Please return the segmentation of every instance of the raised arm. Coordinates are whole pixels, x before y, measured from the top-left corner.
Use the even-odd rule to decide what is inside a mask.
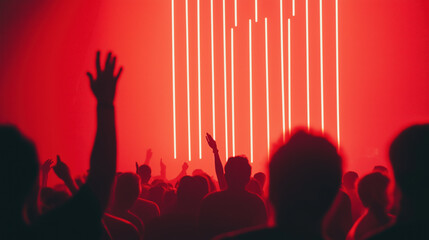
[[[53,166],[51,166],[53,162],[52,159],[48,159],[43,163],[41,167],[42,177],[42,182],[41,186],[42,188],[47,187],[48,175],[52,167]]]
[[[73,195],[74,194],[78,191],[78,188],[75,182],[72,177],[68,166],[63,162],[61,160],[59,155],[57,155],[57,162],[53,169],[55,173],[64,183]]]
[[[148,149],[146,153],[146,158],[144,162],[145,165],[146,163],[146,165],[150,166],[150,161],[152,157],[153,154],[151,149]]]
[[[101,69],[100,60],[100,52],[96,53],[96,75],[95,79],[91,73],[87,72],[90,82],[90,87],[97,101],[97,129],[91,156],[90,161],[90,168],[87,181],[88,185],[98,198],[103,211],[107,205],[116,170],[116,136],[115,113],[114,100],[117,82],[122,72],[122,66],[119,70],[117,74],[114,74],[116,61],[116,57],[112,57],[112,53],[109,53],[106,60],[104,70]]]
[[[218,180],[219,186],[221,190],[225,190],[227,187],[227,186],[224,173],[223,165],[222,165],[218,151],[216,142],[209,133],[206,133],[206,139],[209,146],[213,151],[215,163],[215,167],[216,175]]]

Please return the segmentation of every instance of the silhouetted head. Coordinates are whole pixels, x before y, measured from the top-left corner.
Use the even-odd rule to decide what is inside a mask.
[[[151,169],[149,165],[143,164],[138,169],[138,174],[142,183],[145,184],[147,184],[149,181],[151,177]]]
[[[185,176],[180,180],[177,192],[177,196],[178,206],[190,208],[188,207],[198,208],[201,201],[206,194],[208,194],[208,185],[207,181],[204,177],[200,176]]]
[[[0,189],[4,192],[0,198],[0,204],[6,211],[1,214],[8,217],[12,215],[15,217],[21,217],[22,210],[30,195],[35,193],[37,191],[39,166],[36,150],[34,144],[20,133],[15,127],[9,126],[0,126],[0,159],[3,170],[1,175],[5,178],[0,181]]]
[[[131,208],[138,197],[140,192],[139,178],[136,174],[129,172],[123,173],[117,176],[115,189],[114,194],[114,205],[115,209],[122,210],[127,210]]]
[[[248,182],[249,182],[251,173],[251,167],[249,163],[247,158],[244,156],[237,156],[233,157],[230,157],[227,162],[225,166],[225,178],[229,189],[244,189]]]
[[[365,176],[359,181],[358,186],[358,193],[362,203],[366,207],[372,209],[386,209],[389,203],[388,198],[387,190],[390,182],[389,178],[382,173],[376,172],[377,173],[372,173]]]
[[[263,172],[259,172],[254,175],[254,179],[258,181],[260,185],[260,186],[262,190],[264,186],[266,181],[266,176]]]
[[[284,226],[303,228],[306,226],[315,226],[321,223],[323,217],[330,207],[340,187],[342,171],[341,158],[338,154],[336,149],[329,141],[322,137],[315,136],[304,132],[296,132],[287,143],[280,148],[273,156],[269,165],[269,197],[276,211],[277,223]]]
[[[386,175],[388,174],[388,169],[385,167],[380,165],[376,165],[375,167],[374,165],[373,172],[379,172]]]
[[[246,190],[249,192],[256,194],[260,196],[262,195],[262,191],[261,187],[259,183],[255,178],[251,178],[247,185],[246,186]]]
[[[343,176],[343,185],[346,189],[351,190],[355,189],[356,187],[356,183],[359,177],[359,176],[356,172],[352,171],[347,171]]]
[[[403,197],[421,207],[423,206],[427,209],[427,202],[429,199],[428,176],[429,164],[429,124],[423,125],[415,125],[408,128],[403,131],[395,138],[390,147],[390,159],[397,185],[398,185],[401,190]]]

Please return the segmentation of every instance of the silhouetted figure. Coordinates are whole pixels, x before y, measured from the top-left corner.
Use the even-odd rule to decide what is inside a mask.
[[[134,204],[137,199],[140,192],[139,183],[139,178],[136,174],[130,172],[119,174],[116,179],[116,183],[113,196],[113,203],[110,209],[109,213],[115,216],[126,220],[132,223],[137,229],[141,237],[145,236],[144,235],[144,226],[142,221],[136,215],[132,214],[129,210]]]
[[[105,215],[104,213],[103,221],[108,230],[111,237],[114,240],[124,239],[129,240],[138,240],[142,239],[137,228],[130,222],[126,220],[106,213]]]
[[[266,180],[266,176],[263,172],[259,172],[253,175],[255,176],[253,178],[258,181],[258,182],[260,185],[262,191],[264,191],[265,184]]]
[[[353,226],[348,235],[346,240],[362,240],[367,238],[375,233],[385,229],[388,226],[393,223],[394,217],[388,213],[388,207],[389,201],[387,192],[390,181],[388,177],[381,173],[378,172],[372,173],[365,176],[358,182],[358,194],[366,210],[365,214],[360,217]]]
[[[139,175],[140,179],[141,190],[140,197],[143,198],[147,198],[147,197],[149,194],[149,190],[151,187],[151,185],[149,183],[149,182],[151,178],[151,174],[152,172],[150,166],[149,166],[145,164],[138,167],[138,165],[136,162],[137,174]]]
[[[266,224],[267,220],[267,216],[265,204],[260,197],[255,194],[250,193],[245,190],[245,187],[249,181],[251,172],[251,168],[246,157],[242,156],[230,157],[225,166],[225,178],[227,185],[227,189],[222,191],[209,194],[203,201],[200,211],[199,222],[199,228],[202,239],[209,239],[220,234],[244,228],[258,226]]]
[[[146,199],[138,198],[130,210],[131,212],[141,219],[144,225],[148,224],[149,222],[155,218],[160,216],[160,211],[158,205],[155,203]]]
[[[345,193],[347,193],[350,198],[351,202],[352,217],[352,221],[354,222],[363,214],[364,210],[364,208],[358,196],[356,188],[356,184],[359,177],[357,173],[353,171],[348,171],[350,172],[346,172],[343,176],[343,180],[342,189]]]
[[[245,233],[231,237],[231,239],[323,239],[321,230],[323,217],[331,205],[340,187],[341,181],[341,157],[338,155],[337,150],[331,143],[324,138],[308,134],[304,132],[298,132],[291,137],[289,141],[274,154],[269,165],[269,196],[276,213],[276,227],[270,228]]]
[[[343,240],[345,239],[353,224],[352,215],[352,206],[350,198],[344,191],[340,189],[331,207],[325,216],[323,224],[323,228],[325,237],[330,240]]]
[[[208,184],[205,178],[201,176],[185,176],[180,180],[177,192],[177,204],[171,212],[156,219],[149,224],[148,227],[147,239],[155,239],[159,240],[164,239],[198,239],[197,222],[197,215],[202,199],[208,192]]]
[[[385,166],[378,165],[374,166],[373,171],[374,172],[379,172],[385,175],[388,175],[388,170]]]
[[[246,186],[246,189],[248,192],[256,194],[262,198],[262,190],[260,185],[258,181],[253,178],[252,177]]]
[[[406,129],[395,138],[390,147],[389,156],[397,185],[402,193],[402,198],[400,202],[400,211],[395,224],[390,228],[379,234],[371,238],[375,240],[382,239],[429,239],[429,195],[428,180],[429,158],[429,123],[422,125],[415,125]]]
[[[121,67],[117,75],[114,74],[116,59],[109,53],[103,71],[100,64],[100,52],[97,52],[96,59],[97,75],[95,79],[92,74],[88,73],[91,89],[97,100],[97,130],[90,160],[90,171],[86,182],[73,197],[63,205],[37,218],[36,217],[38,189],[38,175],[39,165],[36,150],[32,142],[25,138],[15,127],[5,126],[0,126],[0,159],[6,171],[2,174],[5,178],[0,181],[0,187],[4,192],[0,200],[1,211],[0,222],[8,224],[0,226],[1,239],[97,239],[100,235],[102,227],[101,222],[102,214],[108,202],[110,193],[116,170],[116,136],[114,99],[117,81],[121,73]]]

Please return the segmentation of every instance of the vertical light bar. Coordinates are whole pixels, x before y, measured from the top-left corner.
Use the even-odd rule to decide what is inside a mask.
[[[238,23],[237,18],[237,0],[234,0],[234,24],[235,22],[234,26],[237,27],[237,21]]]
[[[234,86],[234,40],[234,32],[232,27],[231,29],[231,105],[232,125],[232,154],[234,157],[236,153],[235,152],[235,105]]]
[[[216,135],[215,112],[215,88],[214,69],[214,34],[213,27],[214,23],[213,18],[213,0],[211,0],[211,25],[211,70],[212,90],[212,114],[213,134],[213,138],[216,139]]]
[[[174,8],[174,1],[176,0],[171,0],[171,10],[172,38],[172,79],[173,99],[173,122],[174,140],[173,138],[174,144],[174,159],[178,158],[177,157],[176,133],[176,102],[175,83],[175,33]]]
[[[255,22],[258,22],[258,0],[255,0]]]
[[[285,130],[286,132],[285,124],[286,120],[285,115],[285,95],[284,76],[284,50],[283,31],[283,0],[280,0],[280,40],[281,60],[281,81],[282,101],[282,124],[283,142],[285,142]]]
[[[320,66],[321,92],[321,129],[323,134],[324,132],[324,78],[323,73],[324,75],[323,66],[323,17],[322,0],[319,0],[319,6],[320,4],[319,10],[319,14],[320,20],[319,18],[320,30]]]
[[[309,83],[309,47],[308,20],[308,0],[306,0],[305,4],[306,18],[306,76],[307,80],[306,85],[307,105],[307,127],[309,131],[310,129],[310,95],[309,88],[310,90]]]
[[[291,92],[291,44],[290,23],[290,18],[288,18],[288,124],[289,136],[291,133]]]
[[[190,162],[191,160],[191,143],[190,116],[190,95],[189,91],[190,85],[189,66],[189,38],[188,19],[188,0],[185,1],[186,5],[185,7],[186,9],[186,53],[187,73],[187,105],[188,131],[188,156]]]
[[[336,30],[336,100],[337,128],[337,139],[338,149],[340,149],[340,128],[339,109],[339,63],[338,36],[338,0],[336,0],[335,3],[335,14],[336,20],[335,18]]]
[[[292,16],[295,16],[295,0],[292,0]]]
[[[270,121],[269,102],[269,77],[268,58],[268,43],[267,24],[267,18],[265,18],[265,61],[266,89],[266,104],[267,124],[267,148],[268,158],[270,155]]]
[[[224,57],[223,55],[224,64],[223,62],[224,68],[224,100],[225,120],[225,152],[226,158],[224,159],[228,159],[228,122],[227,111],[228,113],[227,104],[227,84],[226,65],[226,40],[225,21],[225,0],[223,0],[223,53]]]
[[[250,112],[250,155],[251,163],[253,163],[253,99],[252,95],[253,91],[252,74],[252,36],[251,19],[249,19],[249,92]]]
[[[201,125],[201,71],[200,42],[200,0],[197,0],[197,32],[198,30],[197,36],[198,40],[197,44],[198,46],[198,117],[199,137],[199,159],[202,159],[202,147],[201,140],[202,136]]]

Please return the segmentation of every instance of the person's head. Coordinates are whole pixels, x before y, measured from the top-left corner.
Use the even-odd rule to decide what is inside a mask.
[[[4,179],[0,181],[0,189],[5,192],[0,199],[0,204],[6,211],[1,214],[8,217],[12,215],[21,217],[23,207],[31,197],[29,196],[38,193],[38,180],[39,164],[36,149],[33,143],[25,137],[13,126],[0,126],[0,159],[3,165],[2,166]]]
[[[261,188],[262,190],[264,186],[266,181],[266,176],[263,172],[259,172],[254,175],[254,179],[259,182]]]
[[[151,177],[151,169],[149,165],[143,164],[138,169],[138,174],[140,178],[141,182],[141,183],[146,184],[148,183]]]
[[[343,181],[343,186],[348,190],[354,190],[356,187],[356,183],[359,177],[359,176],[356,172],[352,171],[347,171],[343,176],[342,183]]]
[[[244,156],[237,156],[233,157],[230,157],[227,162],[225,166],[225,178],[229,189],[244,189],[248,182],[249,182],[251,173],[251,167],[249,163],[247,158]]]
[[[129,210],[137,199],[139,195],[140,191],[139,179],[138,175],[130,172],[126,172],[121,174],[117,176],[115,189],[114,194],[114,208],[121,210]]]
[[[362,203],[366,208],[373,209],[386,209],[389,202],[388,197],[387,191],[390,181],[388,177],[381,173],[375,172],[376,173],[371,173],[365,176],[359,181],[357,190],[360,199]]]
[[[389,155],[396,182],[402,193],[402,198],[412,202],[412,204],[427,208],[427,202],[429,199],[428,176],[429,164],[429,124],[422,125],[415,125],[408,128],[403,131],[395,138],[390,147]]]
[[[251,178],[247,185],[246,186],[246,190],[249,192],[256,194],[260,196],[262,195],[262,189],[259,182],[254,178]]]
[[[200,202],[207,193],[209,188],[207,180],[201,176],[184,176],[180,181],[177,190],[177,199],[179,207],[184,207],[188,208],[190,207],[194,208],[198,208]]]
[[[388,170],[385,166],[378,165],[374,166],[373,171],[374,172],[378,172],[386,175],[388,174]]]
[[[299,227],[311,226],[315,227],[317,223],[320,224],[325,214],[330,207],[339,189],[341,183],[342,167],[342,161],[334,145],[324,138],[300,131],[291,136],[290,140],[277,151],[272,157],[269,166],[269,197],[275,209],[277,221],[279,225]]]

